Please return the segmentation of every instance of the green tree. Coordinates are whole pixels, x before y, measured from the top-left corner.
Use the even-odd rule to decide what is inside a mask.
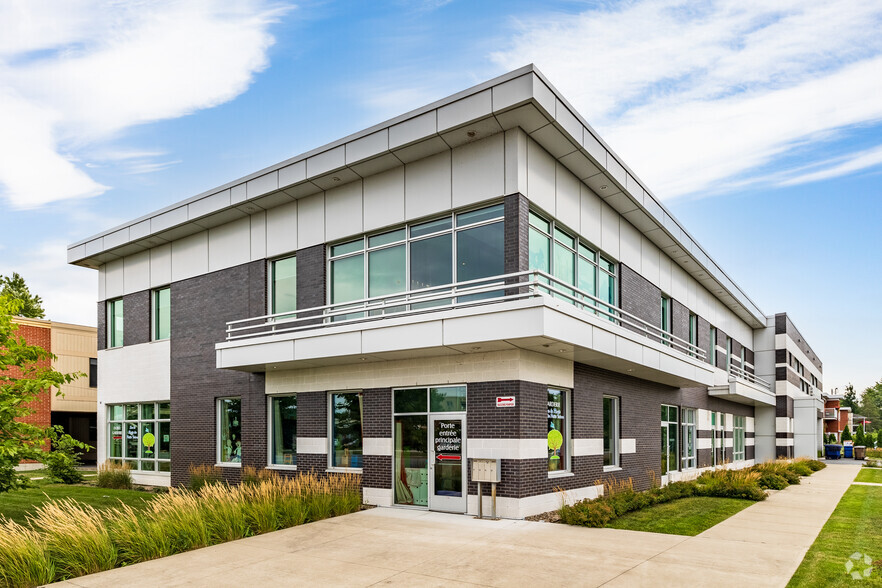
[[[40,361],[53,358],[52,354],[39,346],[29,345],[17,332],[17,325],[12,322],[13,316],[20,315],[23,301],[0,294],[0,493],[25,485],[25,481],[15,474],[14,468],[24,459],[39,459],[43,452],[42,447],[51,431],[20,420],[34,412],[28,405],[43,391],[71,382],[84,374],[63,374],[50,367],[39,366]]]
[[[847,407],[851,408],[853,412],[859,410],[859,403],[856,392],[853,385],[850,382],[845,389],[846,391],[842,400],[841,401],[841,406]]]
[[[22,276],[16,272],[13,272],[12,276],[8,277],[0,275],[0,296],[6,296],[11,299],[20,301],[21,305],[16,312],[17,315],[29,318],[44,318],[45,314],[41,297],[37,295],[32,295]]]
[[[859,413],[866,417],[871,422],[867,429],[874,431],[879,431],[882,427],[882,379],[873,386],[866,388],[862,394]]]
[[[853,440],[852,433],[851,435],[850,427],[846,425],[846,426],[843,430],[841,436],[842,441],[849,441]]]

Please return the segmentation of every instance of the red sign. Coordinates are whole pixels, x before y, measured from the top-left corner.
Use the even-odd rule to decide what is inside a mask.
[[[457,455],[446,455],[440,454],[436,456],[438,460],[443,461],[450,460],[457,461],[461,461],[461,456]]]
[[[512,407],[516,406],[516,398],[512,396],[507,397],[496,397],[496,407]]]

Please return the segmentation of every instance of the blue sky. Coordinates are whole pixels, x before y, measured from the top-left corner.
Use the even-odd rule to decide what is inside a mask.
[[[875,2],[840,0],[560,2],[493,1],[267,2],[262,0],[163,2],[13,0],[0,7],[0,203],[5,215],[0,240],[0,275],[19,271],[45,300],[50,319],[94,324],[97,274],[65,264],[65,245],[531,62],[535,63],[766,313],[787,311],[825,364],[825,388],[866,387],[882,377],[882,347],[875,336],[882,328],[879,226],[882,218],[882,6]]]

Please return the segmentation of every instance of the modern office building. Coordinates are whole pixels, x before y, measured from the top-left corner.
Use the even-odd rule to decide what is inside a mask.
[[[539,72],[528,66],[71,245],[68,262],[99,271],[99,458],[130,461],[140,482],[184,484],[191,464],[216,464],[235,482],[243,464],[285,472],[361,473],[365,503],[476,513],[478,496],[467,465],[474,458],[501,459],[500,515],[519,518],[558,507],[561,501],[597,496],[605,478],[632,478],[638,487],[685,478],[711,467],[740,467],[803,448],[797,400],[813,400],[811,393],[777,385],[778,349],[791,349],[791,323],[764,314]],[[797,346],[792,351],[813,373],[820,371]]]

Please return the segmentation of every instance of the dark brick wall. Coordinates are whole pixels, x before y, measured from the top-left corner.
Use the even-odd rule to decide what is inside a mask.
[[[392,392],[390,388],[368,389],[363,390],[364,398],[363,404],[364,410],[364,420],[363,425],[364,437],[379,438],[387,438],[392,437]]]
[[[151,323],[150,290],[144,290],[136,293],[125,295],[123,299],[124,327],[123,338],[125,346],[145,343],[150,341],[151,333]]]
[[[296,251],[297,269],[297,309],[304,309],[327,305],[326,286],[327,282],[326,275],[327,268],[326,253],[326,247],[323,243]]]
[[[710,342],[710,323],[699,315],[697,319],[698,331],[698,346],[707,353],[706,360],[709,364],[712,359],[712,354],[708,353]]]
[[[672,329],[673,335],[689,342],[689,322],[690,312],[688,308],[675,299],[672,299]]]
[[[225,339],[225,322],[264,314],[266,307],[266,265],[262,260],[172,283],[171,288],[171,319],[173,334],[171,341],[171,434],[174,441],[171,477],[174,485],[186,484],[189,464],[213,464],[216,460],[216,399],[220,397],[240,397],[242,402],[243,464],[261,467],[266,464],[266,404],[264,375],[216,369],[215,344]],[[228,481],[237,481],[240,475],[237,468],[223,468]]]
[[[782,334],[786,333],[797,346],[810,360],[815,367],[823,374],[823,364],[810,348],[801,334],[792,322],[786,313],[775,314],[775,330],[776,334]]]
[[[793,417],[794,411],[794,402],[792,397],[782,395],[776,397],[776,417]]]
[[[107,311],[107,305],[106,301],[101,301],[97,303],[97,349],[102,350],[106,349],[107,329],[107,323],[106,319]]]
[[[526,439],[546,438],[547,434],[547,387],[541,384],[519,381],[501,381],[497,382],[473,383],[468,385],[467,412],[467,438]],[[496,396],[515,396],[517,406],[497,408],[495,404]]]
[[[623,310],[632,314],[653,325],[659,326],[661,322],[661,290],[652,284],[628,266],[622,262],[620,266],[620,306]]]

